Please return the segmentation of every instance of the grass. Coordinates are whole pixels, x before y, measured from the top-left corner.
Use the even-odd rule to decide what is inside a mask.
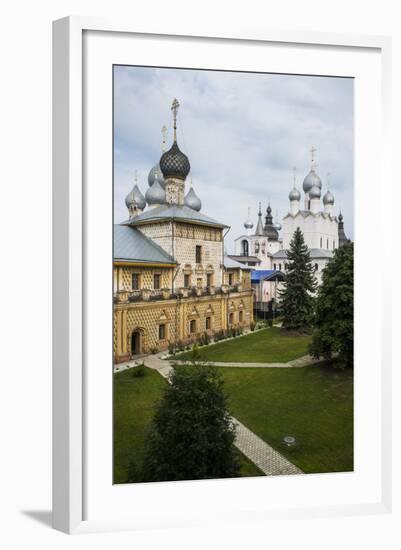
[[[308,348],[311,338],[309,335],[291,333],[276,327],[264,329],[238,338],[199,348],[199,360],[217,362],[287,362],[305,355],[308,353]],[[192,352],[185,352],[176,355],[177,360],[191,360],[192,356]]]
[[[127,479],[127,473],[130,463],[134,462],[139,470],[143,460],[145,445],[145,441],[147,429],[153,417],[155,405],[161,397],[167,382],[155,370],[144,368],[145,376],[141,377],[133,377],[133,368],[114,374],[114,476],[114,483],[125,483]],[[264,474],[256,466],[238,451],[241,467],[241,476],[255,476]]]
[[[114,483],[125,483],[130,462],[133,461],[139,469],[143,459],[146,429],[153,417],[155,405],[160,398],[164,388],[167,383],[156,371],[146,368],[144,377],[133,378],[133,369],[126,370],[114,375]]]
[[[307,473],[353,471],[353,371],[336,369],[330,364],[298,368],[255,368],[223,367],[219,369],[224,379],[226,391],[229,397],[232,414],[274,448]],[[289,449],[281,442],[284,435],[293,435],[298,441],[297,445]]]

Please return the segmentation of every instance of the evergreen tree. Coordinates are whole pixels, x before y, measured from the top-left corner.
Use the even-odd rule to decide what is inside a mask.
[[[302,231],[297,227],[290,244],[290,247],[287,253],[287,261],[286,280],[284,284],[284,289],[280,292],[282,316],[283,316],[283,327],[287,329],[300,330],[311,328],[313,320],[314,308],[314,293],[316,289],[316,282],[314,274],[314,269],[312,265],[307,245],[305,243]]]
[[[324,270],[322,284],[318,293],[316,309],[315,327],[311,347],[311,354],[315,357],[331,358],[334,354],[338,354],[338,358],[344,366],[353,366],[353,360],[353,278],[353,243],[349,242],[337,249]]]
[[[234,477],[239,475],[239,462],[234,448],[235,428],[228,413],[226,398],[223,391],[223,382],[216,368],[205,365],[194,365],[175,368],[170,379],[171,384],[166,388],[164,395],[158,405],[146,442],[146,449],[142,476],[144,481],[158,481],[204,479]]]

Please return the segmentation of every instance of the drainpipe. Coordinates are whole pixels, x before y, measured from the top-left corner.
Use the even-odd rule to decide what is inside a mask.
[[[224,263],[224,240],[229,231],[230,231],[231,227],[228,227],[225,233],[223,233],[222,246],[222,284],[224,284],[224,275],[226,271],[226,269]],[[228,332],[229,324],[229,300],[230,290],[228,289],[226,304],[226,322],[227,330]]]
[[[224,284],[224,275],[225,271],[224,260],[224,240],[229,231],[230,231],[231,227],[228,227],[226,231],[223,235],[222,244],[222,284]]]

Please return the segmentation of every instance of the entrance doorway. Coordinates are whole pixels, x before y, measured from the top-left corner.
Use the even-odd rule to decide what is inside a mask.
[[[131,335],[131,355],[136,355],[141,353],[141,335],[140,331],[133,331]]]

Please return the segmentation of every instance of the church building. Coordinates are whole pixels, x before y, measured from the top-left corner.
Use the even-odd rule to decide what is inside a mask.
[[[317,283],[321,285],[322,277],[322,271],[332,257],[334,250],[348,241],[344,231],[344,224],[341,212],[338,217],[334,214],[334,196],[328,187],[322,199],[322,181],[317,173],[314,158],[315,149],[311,147],[312,159],[310,171],[304,178],[302,187],[304,194],[303,198],[296,184],[296,177],[294,168],[294,183],[288,197],[289,201],[288,213],[282,218],[282,224],[273,222],[271,204],[267,206],[264,224],[262,217],[262,212],[260,202],[256,228],[253,233],[254,225],[248,214],[248,218],[244,223],[245,233],[235,240],[235,253],[230,258],[252,268],[252,285],[255,291],[255,302],[261,304],[273,301],[277,301],[278,291],[284,280],[287,266],[287,254],[295,229],[300,228],[304,236],[315,271]]]
[[[174,125],[173,143],[169,151],[164,151],[159,161],[149,172],[148,181],[149,187],[144,195],[136,182],[126,198],[129,219],[114,226],[114,359],[116,363],[128,360],[136,355],[155,352],[166,349],[171,345],[184,344],[198,341],[205,333],[210,336],[220,331],[238,327],[247,328],[253,321],[253,292],[251,286],[251,268],[224,255],[224,235],[228,226],[205,215],[202,211],[202,204],[191,183],[186,183],[191,169],[188,157],[180,150],[177,140],[177,121],[178,101],[174,100],[172,106]]]

